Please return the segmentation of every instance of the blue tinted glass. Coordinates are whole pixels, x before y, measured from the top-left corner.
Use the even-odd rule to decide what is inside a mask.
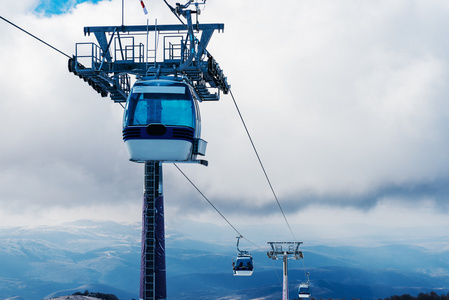
[[[186,88],[186,94],[154,93],[132,93],[129,99],[127,110],[124,119],[124,126],[137,125],[146,125],[152,123],[161,123],[165,125],[185,126],[195,128],[194,110],[193,101],[189,93]]]
[[[238,258],[237,261],[237,268],[245,269],[250,270],[252,269],[253,263],[252,264],[252,259],[248,258]]]

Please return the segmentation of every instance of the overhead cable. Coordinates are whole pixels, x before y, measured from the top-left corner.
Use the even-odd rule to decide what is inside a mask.
[[[278,198],[276,194],[263,164],[252,139],[248,129],[244,121],[242,114],[241,114],[235,99],[233,95],[231,90],[229,90],[235,106],[242,122],[249,139],[256,155],[263,172],[272,192],[281,212],[288,227],[292,235],[294,240],[296,241],[296,238],[293,232],[284,212],[282,208]],[[172,12],[187,29],[187,25],[181,20],[176,12],[176,8],[175,10],[171,5],[170,6],[166,0],[163,0]]]
[[[176,11],[176,9],[171,6],[166,0],[163,0],[167,6],[168,6],[171,11],[178,19],[186,28],[187,29],[188,29],[187,25],[184,23],[182,19],[181,19]]]
[[[231,90],[229,90],[231,96],[233,101],[241,120],[254,151],[257,158],[264,174],[267,181],[269,185],[273,195],[277,203],[286,223],[295,241],[296,241],[296,238],[293,232],[284,212],[282,208],[278,198],[273,187],[260,157],[253,141],[250,134],[245,122],[237,104],[235,99]]]
[[[211,202],[200,190],[190,179],[177,165],[178,164],[174,163],[173,164],[179,171],[190,183],[200,194],[217,212],[234,230],[240,236],[242,236],[238,230],[229,222],[226,218]]]
[[[22,28],[8,20],[1,16],[0,17],[0,18],[4,20],[6,22],[10,24],[20,30],[31,36],[39,41],[44,44],[58,52],[63,55],[69,58],[71,58],[72,57],[65,53],[51,45],[34,35]]]
[[[173,164],[179,171],[190,183],[200,194],[215,210],[234,230],[241,237],[246,240],[253,245],[260,249],[264,249],[262,247],[256,244],[240,234],[240,233],[230,222],[212,203],[201,191],[190,179],[177,165],[178,164],[174,163]],[[279,275],[277,272],[276,268],[274,267],[273,260],[272,262],[273,268],[280,283],[281,283]]]
[[[214,209],[232,228],[237,234],[246,240],[250,243],[259,248],[261,249],[263,248],[253,242],[244,237],[231,223],[218,209],[201,191],[184,172],[180,169],[176,163],[173,163],[173,164],[179,171],[190,183],[200,194]]]

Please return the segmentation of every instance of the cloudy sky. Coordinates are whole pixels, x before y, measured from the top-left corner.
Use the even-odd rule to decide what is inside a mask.
[[[225,23],[225,32],[213,34],[209,49],[224,70],[254,142],[296,238],[306,243],[375,244],[393,241],[448,248],[449,147],[449,54],[449,4],[445,1],[382,0],[378,1],[288,0],[276,4],[272,1],[208,1],[199,19],[204,23]],[[122,107],[107,98],[102,98],[84,82],[67,71],[67,58],[0,19],[0,119],[0,226],[50,224],[85,218],[139,223],[141,213],[143,166],[128,161],[121,135]],[[293,239],[261,170],[231,98],[225,94],[218,103],[201,103],[203,138],[208,141],[207,166],[178,164],[185,173],[244,236],[262,245],[268,240],[289,240]],[[48,0],[1,0],[0,15],[29,31],[69,55],[74,54],[76,42],[91,42],[94,38],[83,35],[83,26],[122,25],[121,0],[102,1]],[[194,232],[200,238],[234,239],[235,233],[201,197],[172,164],[164,164],[164,189],[167,227],[174,230]],[[149,14],[144,16],[138,0],[125,0],[125,24],[165,24],[178,24],[177,20],[160,0],[144,0]]]

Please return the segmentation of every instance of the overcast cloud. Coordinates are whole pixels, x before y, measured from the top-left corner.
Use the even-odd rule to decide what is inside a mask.
[[[234,95],[279,199],[298,236],[303,236],[305,226],[322,237],[354,223],[398,229],[409,226],[430,226],[434,228],[447,228],[447,204],[449,180],[448,69],[449,4],[445,1],[303,1],[291,0],[276,4],[266,1],[209,1],[199,20],[205,23],[225,23],[225,33],[214,33],[209,48],[227,76]],[[142,194],[143,166],[128,161],[121,137],[121,116],[124,109],[107,98],[102,98],[84,82],[67,71],[67,58],[2,21],[0,25],[1,106],[0,189],[1,225],[42,223],[85,218],[111,219],[121,221],[139,221]],[[201,103],[203,126],[202,137],[208,141],[207,166],[178,164],[212,202],[235,224],[245,226],[267,224],[278,230],[285,230],[285,224],[255,156],[230,96],[223,96],[219,103]],[[93,37],[83,37],[83,26],[121,25],[121,1],[84,2],[61,14],[50,14],[42,9],[42,2],[29,0],[2,0],[1,15],[70,55],[74,52],[76,42],[93,41]],[[223,225],[223,221],[195,191],[174,166],[167,164],[164,168],[164,188],[168,226],[180,227],[180,221],[189,219]],[[161,1],[146,0],[150,23],[178,23]],[[125,1],[125,24],[147,24],[138,1]],[[354,232],[344,235],[340,230],[336,237],[357,236],[360,228],[352,227]]]

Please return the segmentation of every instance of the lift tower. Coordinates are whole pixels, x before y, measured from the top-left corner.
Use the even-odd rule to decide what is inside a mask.
[[[150,25],[84,27],[84,35],[94,35],[98,43],[86,42],[76,44],[75,54],[68,62],[68,70],[88,84],[103,97],[109,97],[116,103],[125,103],[133,90],[133,80],[163,80],[182,81],[192,88],[191,92],[200,101],[218,101],[221,93],[227,94],[230,88],[221,68],[206,48],[214,31],[224,31],[224,24],[219,23],[209,24],[199,24],[200,5],[204,4],[206,0],[189,0],[184,5],[177,3],[174,8],[164,1],[182,24]],[[143,163],[145,170],[142,230],[142,246],[140,292],[139,298],[143,300],[161,300],[167,298],[166,291],[164,215],[162,185],[162,163],[172,161],[163,157],[156,160],[131,160]],[[175,162],[190,162],[207,165],[207,160],[196,160],[196,155],[205,155],[205,142],[198,138],[192,139],[192,153],[189,159]],[[130,137],[130,133],[123,130],[123,136],[125,143]],[[192,15],[196,15],[196,24],[192,20]],[[160,123],[157,128],[162,128]]]
[[[267,256],[274,260],[278,260],[281,256],[283,260],[283,300],[289,300],[288,287],[288,265],[287,263],[288,259],[293,259],[298,260],[304,257],[302,251],[299,251],[299,247],[302,242],[266,242],[271,246],[272,250],[267,252]]]

